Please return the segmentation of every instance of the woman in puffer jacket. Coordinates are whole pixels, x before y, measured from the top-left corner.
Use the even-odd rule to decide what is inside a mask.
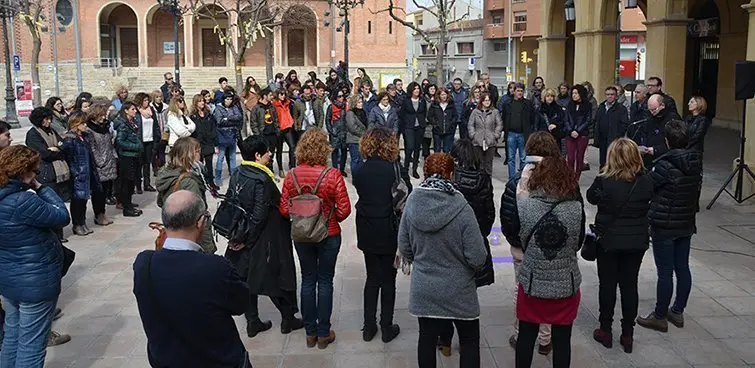
[[[455,105],[451,99],[449,91],[445,88],[441,87],[438,91],[436,100],[430,104],[428,112],[428,125],[432,126],[434,146],[434,151],[449,153],[453,144],[455,131],[456,127],[457,113]]]
[[[35,178],[40,164],[40,155],[29,147],[16,145],[0,151],[0,226],[3,230],[3,240],[0,244],[0,293],[3,297],[3,307],[5,311],[5,333],[0,360],[1,367],[44,367],[47,344],[57,300],[61,290],[61,276],[63,272],[63,249],[55,231],[70,223],[70,217],[63,201],[50,186],[40,184]]]
[[[482,168],[490,175],[492,175],[493,160],[497,143],[501,136],[503,129],[503,123],[501,115],[492,105],[492,101],[490,97],[487,93],[480,94],[480,102],[471,114],[467,125],[469,132],[469,137],[477,148],[481,152],[483,159]]]
[[[118,157],[113,142],[114,137],[109,128],[109,123],[106,118],[108,106],[103,104],[95,104],[88,110],[87,133],[84,138],[89,142],[92,152],[96,168],[105,198],[106,205],[115,205],[116,202],[114,190],[114,182],[118,175],[117,168],[117,161]]]

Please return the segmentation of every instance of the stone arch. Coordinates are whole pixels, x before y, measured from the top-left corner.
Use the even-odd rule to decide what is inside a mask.
[[[184,27],[183,22],[179,22],[179,45],[175,45],[175,37],[173,25],[173,15],[161,9],[159,5],[155,4],[147,10],[145,17],[145,21],[147,33],[148,66],[153,67],[172,67],[174,64],[174,54],[171,52],[179,52],[182,67],[185,65],[185,58],[186,52],[183,46],[184,40]]]
[[[316,66],[318,57],[318,38],[319,30],[317,16],[313,9],[305,5],[298,4],[292,6],[283,14],[281,30],[283,65],[294,67]]]
[[[194,18],[194,24],[193,29],[194,35],[194,50],[198,50],[194,56],[194,64],[198,66],[209,66],[224,67],[229,65],[230,59],[227,43],[232,41],[229,39],[221,42],[220,38],[216,32],[216,24],[210,19],[199,15]],[[231,20],[228,11],[216,1],[197,10],[197,14],[212,14],[217,21],[221,30],[228,32]]]
[[[97,46],[101,64],[111,66],[115,66],[138,67],[140,63],[139,18],[136,10],[132,6],[125,2],[117,1],[113,1],[105,4],[97,11],[97,31],[98,39]]]
[[[619,13],[618,8],[620,0],[603,0],[597,1],[598,11],[594,13],[598,18],[594,20],[594,28],[597,30],[618,30],[617,23]]]

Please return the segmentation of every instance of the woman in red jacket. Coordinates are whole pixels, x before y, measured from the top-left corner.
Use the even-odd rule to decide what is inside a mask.
[[[296,158],[295,154],[296,144],[296,132],[293,127],[294,123],[293,112],[293,103],[288,97],[286,90],[281,89],[276,92],[276,97],[272,102],[277,114],[280,132],[278,138],[276,148],[276,157],[278,169],[278,173],[280,177],[284,176],[282,157],[282,150],[284,142],[288,145],[289,151],[289,169],[296,167]]]
[[[301,188],[309,186],[313,189],[323,171],[327,170],[316,194],[321,198],[324,215],[329,219],[328,230],[328,237],[319,243],[307,243],[293,242],[299,258],[302,276],[301,295],[301,311],[307,334],[306,343],[309,348],[318,345],[319,349],[324,349],[335,340],[335,333],[330,329],[331,325],[330,320],[333,302],[333,280],[336,262],[341,243],[341,231],[339,223],[345,220],[351,213],[351,206],[344,180],[339,171],[328,167],[327,162],[331,149],[327,135],[320,129],[310,129],[305,132],[296,147],[297,167],[289,171],[284,180],[280,205],[280,211],[283,216],[289,217],[289,200],[299,194],[293,181],[294,175]]]

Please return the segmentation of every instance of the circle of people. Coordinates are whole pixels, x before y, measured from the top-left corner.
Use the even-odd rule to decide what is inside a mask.
[[[82,92],[69,112],[57,96],[32,111],[24,145],[11,145],[10,126],[0,121],[0,226],[5,230],[0,246],[0,275],[4,328],[0,367],[43,367],[46,347],[67,342],[70,336],[51,331],[62,278],[72,261],[62,229],[71,222],[75,236],[91,235],[86,219],[87,202],[91,199],[95,225],[108,226],[114,222],[105,215],[106,206],[118,206],[128,218],[143,214],[132,199],[134,193],[156,192],[163,219],[158,251],[142,251],[134,262],[134,290],[147,339],[150,365],[168,367],[246,367],[252,364],[231,316],[244,314],[248,338],[273,328],[271,321],[259,318],[258,295],[267,295],[281,314],[280,333],[304,329],[306,347],[325,349],[337,339],[331,325],[333,280],[342,239],[340,223],[352,214],[345,178],[350,174],[357,192],[356,215],[357,246],[365,255],[363,339],[370,342],[379,333],[384,344],[398,337],[401,328],[393,321],[398,270],[412,277],[408,312],[419,320],[418,367],[436,367],[436,351],[451,357],[454,331],[459,335],[460,367],[480,367],[480,311],[477,289],[495,283],[489,239],[496,216],[492,178],[499,142],[504,141],[509,180],[501,199],[500,230],[510,244],[514,267],[514,332],[509,341],[515,352],[516,367],[530,367],[535,349],[545,356],[552,352],[554,368],[571,365],[571,331],[581,300],[578,256],[597,262],[600,312],[593,339],[609,349],[613,344],[612,328],[617,285],[620,290],[622,315],[619,342],[626,353],[632,353],[634,324],[667,333],[669,323],[681,328],[691,286],[689,255],[701,187],[703,143],[709,125],[705,99],[696,95],[688,103],[690,115],[683,122],[657,76],[636,87],[629,102],[621,85],[605,87],[605,100],[598,105],[589,82],[550,90],[538,76],[529,87],[511,82],[501,97],[486,73],[470,88],[458,77],[446,86],[413,82],[405,90],[399,78],[379,93],[362,67],[352,85],[341,68],[331,70],[323,83],[313,71],[303,83],[294,71],[278,75],[263,88],[249,76],[240,95],[221,77],[218,91],[203,90],[188,103],[181,88],[167,72],[162,89],[130,97],[127,88],[119,88],[112,102]],[[656,308],[647,315],[638,317],[638,277],[641,263],[651,243],[658,274]],[[600,171],[585,195],[598,208],[594,223],[587,226],[579,183],[590,139],[600,152]],[[222,221],[208,213],[207,192],[232,209],[226,256],[217,258],[214,232]],[[225,195],[221,195],[223,160],[231,175]],[[297,301],[296,253],[301,273],[300,305]],[[410,176],[419,179],[420,153],[423,157],[421,183],[413,188]],[[288,171],[283,171],[283,143],[288,146]],[[237,147],[243,161],[236,165]],[[399,141],[403,137],[403,163]]]

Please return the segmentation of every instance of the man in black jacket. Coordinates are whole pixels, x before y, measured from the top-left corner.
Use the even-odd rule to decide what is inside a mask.
[[[663,97],[663,102],[667,109],[671,112],[679,119],[679,116],[676,104],[674,98],[662,91],[663,82],[659,77],[651,77],[647,79],[647,84],[648,96],[659,95]]]
[[[638,145],[643,158],[645,168],[649,170],[653,167],[654,161],[668,150],[665,139],[665,132],[664,128],[666,123],[674,119],[676,115],[665,107],[662,95],[653,95],[648,100],[649,120],[641,122],[628,129],[628,134]]]
[[[635,101],[631,104],[630,109],[630,122],[633,123],[647,118],[646,102],[648,93],[647,88],[644,84],[638,84],[634,92],[635,94]]]
[[[605,100],[599,105],[596,113],[595,128],[595,138],[594,142],[595,146],[599,148],[599,160],[601,169],[605,165],[607,152],[609,145],[616,139],[624,136],[627,130],[628,122],[628,113],[625,106],[617,102],[618,91],[615,86],[610,86],[605,89]]]
[[[162,208],[162,219],[167,231],[167,237],[161,251],[144,251],[138,255],[134,263],[134,293],[148,342],[147,354],[151,367],[251,367],[246,350],[240,338],[233,316],[243,314],[249,303],[249,289],[228,261],[218,256],[201,252],[201,248],[197,243],[201,238],[205,223],[210,218],[203,200],[191,192],[181,190],[169,196]]]
[[[524,92],[525,86],[521,83],[517,83],[514,88],[514,94],[512,100],[503,105],[503,109],[501,112],[504,128],[504,132],[507,154],[509,179],[516,177],[517,172],[523,169],[525,165],[525,144],[530,134],[538,130],[537,125],[539,118],[531,101],[524,98]],[[520,164],[517,170],[517,161]],[[517,160],[517,152],[520,158]]]
[[[658,272],[656,309],[646,317],[637,318],[637,322],[640,326],[664,332],[668,331],[668,321],[680,328],[684,325],[683,313],[687,304],[692,285],[689,258],[692,235],[696,233],[696,213],[698,193],[700,186],[702,163],[700,152],[688,148],[687,124],[679,120],[672,120],[665,125],[665,138],[668,144],[669,151],[657,158],[650,174],[654,182],[655,194],[650,204],[649,218],[654,257]],[[674,291],[673,279],[676,275],[676,299],[670,309],[672,295]]]
[[[481,80],[488,93],[490,97],[492,102],[492,106],[497,106],[499,98],[499,92],[498,87],[490,83],[490,77],[488,73],[482,73],[481,76]]]

